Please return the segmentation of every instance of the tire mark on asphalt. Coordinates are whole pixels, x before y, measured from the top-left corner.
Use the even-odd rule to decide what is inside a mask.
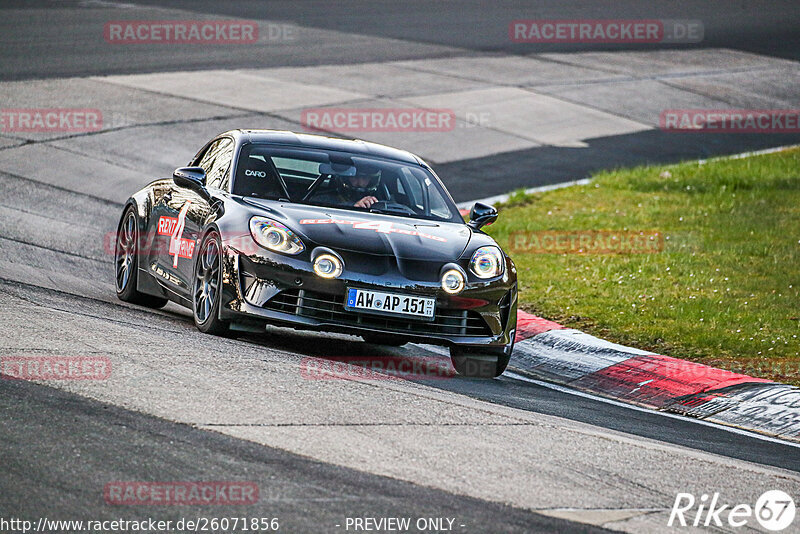
[[[49,288],[0,277],[0,285],[15,286],[19,288],[28,288],[33,290],[57,295],[66,298],[71,298],[119,310],[121,309],[145,317],[151,321],[145,325],[111,318],[107,315],[98,315],[78,311],[73,308],[68,308],[42,302],[23,294],[0,287],[0,292],[19,299],[41,308],[98,319],[105,321],[130,326],[145,327],[152,329],[175,333],[181,331],[155,326],[152,322],[153,314],[183,325],[189,323],[188,319],[180,318],[175,315],[152,309],[145,310],[123,304],[118,304],[100,299]]]
[[[5,240],[41,249],[82,259],[96,262],[111,266],[114,263],[109,259],[101,259],[63,250],[53,248],[48,246],[30,242],[23,240],[0,235],[0,240]],[[0,280],[6,280],[1,278],[0,278]]]
[[[229,117],[222,117],[219,119],[253,116],[260,116],[291,124],[301,128],[296,131],[301,131],[304,127],[302,121],[294,119],[271,112],[261,111],[249,108],[236,106],[224,105],[224,107],[243,112],[241,115],[233,115]],[[217,104],[211,101],[179,94],[165,92],[139,87],[134,87],[138,90],[144,92],[167,97],[176,98],[190,102],[207,105],[211,103]],[[322,128],[314,128],[317,133],[321,132],[328,136],[346,139],[356,139],[356,137],[347,136],[343,133]],[[369,99],[362,97],[336,103],[338,107],[342,107],[352,104],[362,102]],[[168,121],[163,124],[168,125],[172,123],[181,124],[182,121]],[[60,138],[56,140],[67,139],[74,137],[80,137],[83,135],[77,135]],[[206,121],[211,119],[197,119],[190,122]],[[126,129],[134,126],[118,127],[118,129]],[[131,87],[123,84],[115,84],[124,87],[130,88]],[[90,132],[90,134],[97,134],[105,132]],[[42,142],[52,141],[57,139],[50,139]],[[154,123],[153,126],[158,126],[158,123]],[[111,84],[113,82],[103,82]]]
[[[220,107],[226,107],[238,111],[247,111],[247,113],[237,113],[225,115],[186,119],[177,119],[166,121],[162,121],[139,123],[107,128],[97,131],[77,133],[37,140],[29,139],[21,145],[5,147],[0,148],[0,151],[18,148],[21,146],[39,144],[49,144],[53,142],[100,135],[108,133],[124,131],[144,127],[154,127],[196,123],[208,121],[223,120],[237,118],[242,118],[252,115],[270,115],[243,108],[234,108],[230,106],[220,105]],[[96,155],[85,154],[78,152],[73,152],[85,156],[92,157],[99,160],[119,166],[119,161],[108,161],[97,158]],[[161,94],[155,91],[142,89],[145,92]],[[197,100],[197,103],[209,104],[208,102]],[[174,97],[174,96],[163,92],[163,95]],[[195,100],[182,97],[176,97],[188,100]],[[281,118],[276,115],[271,118]],[[54,148],[64,148],[51,145]]]
[[[64,222],[63,218],[52,216],[47,213],[41,213],[25,209],[18,206],[15,206],[0,202],[0,207],[6,209],[28,215],[39,217],[53,221],[54,223],[63,224]],[[95,229],[96,227],[92,225],[78,223],[71,220],[70,224],[85,229]]]
[[[56,185],[31,178],[15,174],[4,170],[0,170],[0,175],[5,175],[20,180],[36,184],[47,188],[51,188],[61,192],[65,192],[87,198],[109,206],[120,208],[124,207],[124,203],[117,202],[93,195],[88,193],[76,191],[65,187]]]

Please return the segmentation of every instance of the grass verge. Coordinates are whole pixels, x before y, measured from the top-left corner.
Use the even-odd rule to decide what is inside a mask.
[[[800,385],[800,148],[760,156],[667,166],[647,166],[595,174],[591,183],[532,195],[516,193],[500,209],[499,221],[485,229],[509,252],[517,265],[522,309],[612,341],[747,374]],[[661,236],[663,248],[631,237],[638,233]],[[603,245],[617,252],[598,253]],[[594,235],[599,230],[611,232]]]

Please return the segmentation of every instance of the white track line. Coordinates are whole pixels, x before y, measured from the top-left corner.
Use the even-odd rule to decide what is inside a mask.
[[[595,395],[563,386],[527,377],[507,370],[503,376],[516,380],[527,382],[560,392],[637,411],[694,423],[765,441],[789,446],[800,449],[800,443],[794,442],[757,433],[717,423],[643,407]]]
[[[532,194],[554,190],[577,185],[585,185],[591,182],[589,178],[582,179],[546,185],[525,189],[523,194]],[[456,205],[460,209],[470,209],[474,203],[479,202],[490,205],[497,203],[504,202],[508,200],[513,192],[470,201],[462,202]]]
[[[800,145],[794,144],[796,145],[788,145],[754,151],[745,152],[737,154],[725,156],[721,156],[705,159],[701,159],[697,161],[700,166],[708,162],[740,159],[757,156],[775,153],[800,147]]]

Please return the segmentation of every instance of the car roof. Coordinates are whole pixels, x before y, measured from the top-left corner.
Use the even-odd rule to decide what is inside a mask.
[[[238,129],[226,133],[241,137],[243,142],[262,143],[341,151],[378,157],[423,165],[427,166],[421,158],[409,152],[379,144],[356,139],[344,139],[319,135],[300,133],[290,131],[259,129]]]

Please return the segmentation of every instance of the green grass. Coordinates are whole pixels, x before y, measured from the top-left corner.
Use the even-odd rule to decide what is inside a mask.
[[[614,341],[659,353],[789,383],[800,384],[800,149],[761,156],[668,166],[649,166],[598,173],[589,185],[575,186],[534,195],[515,194],[500,208],[500,219],[486,230],[512,255],[518,270],[521,308],[536,314]],[[663,252],[642,254],[542,254],[510,251],[511,231],[658,230],[665,236]]]

